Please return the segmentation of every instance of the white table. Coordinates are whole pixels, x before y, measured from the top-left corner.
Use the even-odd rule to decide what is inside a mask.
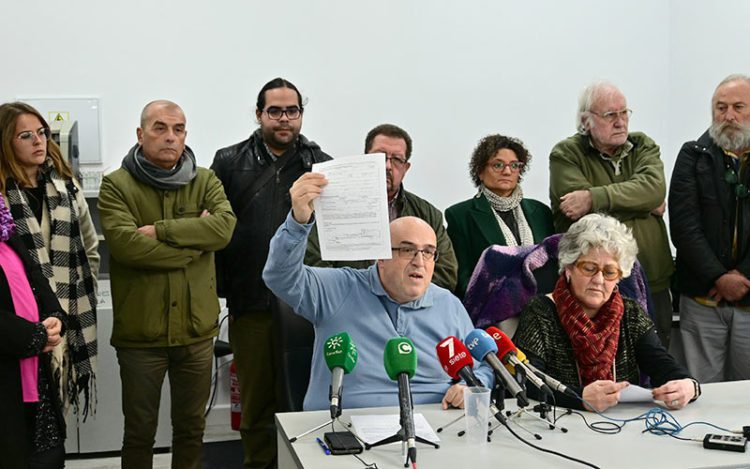
[[[525,415],[520,419],[521,425],[543,436],[543,440],[536,440],[516,425],[512,427],[521,437],[539,446],[587,461],[603,468],[735,468],[750,468],[750,451],[743,453],[703,449],[702,443],[676,440],[672,437],[641,433],[645,426],[642,421],[628,423],[620,434],[612,435],[595,433],[586,427],[580,417],[571,414],[558,422],[570,431],[549,430],[545,424]],[[496,430],[491,442],[483,446],[471,446],[456,434],[462,427],[462,421],[439,434],[442,446],[438,450],[418,443],[417,468],[464,468],[472,467],[581,468],[586,466],[535,450],[518,441],[504,428]],[[330,425],[292,443],[288,440],[330,419],[328,410],[320,411],[276,414],[279,468],[355,468],[364,466],[352,456],[326,456],[314,439],[330,429]],[[707,421],[726,428],[737,429],[750,424],[750,381],[704,384],[702,398],[673,414],[682,425],[695,421]],[[364,451],[360,457],[368,463],[377,462],[379,469],[403,467],[405,457],[401,452],[401,444],[397,443]],[[442,411],[438,405],[417,406],[415,411],[423,414],[435,430],[464,412],[459,410]],[[620,404],[606,413],[618,419],[635,417],[653,407],[645,404]],[[369,408],[365,409],[345,409],[341,419],[347,423],[352,415],[398,413],[398,408]],[[685,438],[702,438],[707,433],[722,433],[704,425],[693,425],[679,435]],[[597,415],[585,412],[588,422],[604,420]],[[506,400],[506,410],[516,410],[515,400]],[[337,423],[336,431],[343,430]]]

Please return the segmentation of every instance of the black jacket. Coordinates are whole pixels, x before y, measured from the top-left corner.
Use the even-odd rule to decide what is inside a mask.
[[[289,150],[275,161],[269,155],[262,140],[260,128],[246,140],[231,146],[218,150],[211,167],[222,182],[227,196],[237,217],[237,224],[229,245],[223,250],[216,253],[217,279],[219,296],[226,298],[230,314],[237,315],[261,311],[269,311],[272,294],[265,285],[261,277],[268,253],[270,240],[291,209],[290,186],[303,174],[310,171],[313,163],[326,161],[332,159],[319,146],[300,135],[295,148]]]
[[[0,413],[2,424],[0,428],[0,468],[24,468],[28,466],[27,458],[31,449],[30,445],[32,428],[28,428],[22,393],[19,359],[25,357],[34,333],[34,324],[16,315],[6,276],[0,268]],[[52,315],[64,319],[61,306],[38,265],[30,257],[20,238],[14,237],[6,242],[19,256],[22,260],[39,308],[40,321]],[[52,401],[59,428],[65,430],[65,423],[62,416],[60,397],[56,391],[57,387],[53,386]],[[41,367],[40,372],[45,373],[48,383],[54,383],[51,370],[49,353],[39,354]]]
[[[732,161],[706,132],[698,140],[685,143],[680,150],[674,168],[670,185],[669,200],[670,233],[677,252],[677,287],[680,293],[690,296],[706,296],[718,278],[729,270],[736,269],[750,279],[750,198],[736,196],[737,185],[727,181],[727,171],[734,167]],[[739,182],[746,187],[750,187],[750,170],[738,175]],[[736,226],[737,234],[736,258],[732,256],[733,233]],[[750,295],[742,299],[740,304],[750,304]]]

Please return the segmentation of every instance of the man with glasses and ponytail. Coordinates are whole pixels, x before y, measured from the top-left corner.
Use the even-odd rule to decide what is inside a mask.
[[[750,153],[750,77],[743,75],[730,75],[719,84],[714,93],[711,104],[713,123],[698,140],[685,143],[679,152],[672,175],[669,197],[670,228],[677,255],[677,286],[680,293],[680,328],[689,372],[702,382],[750,379],[750,227],[750,213],[748,157]]]
[[[631,229],[638,247],[638,259],[646,274],[653,301],[652,311],[658,334],[665,347],[669,348],[673,310],[669,287],[674,267],[664,220],[666,185],[659,147],[650,137],[640,132],[629,132],[629,121],[632,113],[622,92],[611,83],[597,82],[586,87],[580,97],[576,119],[577,133],[555,145],[550,154],[550,201],[556,231],[565,232],[572,223],[589,213],[602,213],[614,217]]]
[[[289,190],[295,180],[310,170],[313,164],[332,159],[320,147],[300,134],[304,111],[304,102],[296,86],[283,78],[275,78],[264,85],[258,94],[255,113],[259,127],[245,140],[217,151],[212,167],[222,182],[228,198],[237,217],[237,225],[230,244],[217,254],[217,279],[219,295],[226,298],[229,311],[229,337],[233,352],[240,386],[242,414],[240,429],[244,451],[244,467],[262,468],[275,466],[276,434],[273,418],[276,407],[274,392],[269,390],[268,383],[275,383],[274,359],[272,345],[272,295],[260,276],[268,254],[270,239],[291,208]]]
[[[403,179],[411,166],[412,140],[406,131],[394,124],[381,124],[369,131],[365,140],[365,154],[384,153],[386,162],[386,177],[389,217],[391,221],[404,216],[414,216],[427,222],[437,234],[438,257],[432,283],[452,291],[456,286],[458,271],[458,264],[451,240],[444,226],[442,213],[429,202],[404,189]],[[374,263],[374,260],[349,261],[322,261],[317,231],[314,226],[309,238],[307,253],[305,257],[305,264],[320,267],[339,267],[366,268]]]

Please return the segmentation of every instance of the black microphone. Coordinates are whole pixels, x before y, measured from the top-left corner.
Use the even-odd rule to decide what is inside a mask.
[[[475,329],[466,336],[466,344],[473,358],[479,361],[485,361],[492,367],[496,374],[503,382],[508,390],[516,399],[519,407],[525,407],[529,405],[529,402],[525,392],[497,357],[497,346],[495,342],[488,333],[480,329]]]
[[[399,396],[400,418],[405,440],[407,445],[407,458],[416,464],[416,439],[413,414],[413,405],[410,387],[410,378],[414,376],[417,366],[417,355],[412,342],[407,337],[397,337],[389,340],[386,344],[384,356],[384,363],[387,374],[391,380],[398,380]]]
[[[580,399],[576,392],[571,389],[559,381],[536,368],[527,360],[525,354],[520,349],[516,349],[516,353],[518,357],[525,365],[527,367],[544,381],[548,386],[557,391],[565,394],[571,397]]]
[[[487,331],[488,336],[494,341],[498,350],[497,354],[505,364],[510,366],[517,372],[521,372],[526,376],[527,380],[540,390],[544,401],[544,396],[552,396],[552,391],[541,379],[518,358],[516,353],[517,349],[509,337],[499,329],[495,327],[489,327]]]
[[[461,379],[470,387],[484,387],[483,383],[475,376],[472,370],[473,364],[473,358],[466,345],[454,336],[450,336],[438,343],[436,350],[439,360],[443,368],[449,376],[454,379]],[[507,421],[501,410],[492,402],[490,404],[490,412],[494,416],[503,424],[507,426]]]

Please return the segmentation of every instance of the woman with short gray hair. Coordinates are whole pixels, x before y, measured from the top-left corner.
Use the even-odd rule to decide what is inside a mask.
[[[680,409],[700,396],[700,386],[666,350],[656,334],[654,324],[635,301],[622,297],[618,288],[619,279],[630,275],[637,252],[636,243],[629,229],[614,218],[599,214],[589,214],[572,224],[559,243],[560,276],[552,293],[533,298],[523,310],[515,340],[533,365],[566,385],[583,398],[579,401],[556,392],[556,403],[562,406],[602,411],[617,404],[622,390],[631,382],[638,383],[642,372],[649,376],[654,387],[652,394],[654,399],[663,402],[669,409]]]
[[[558,258],[560,266],[559,272],[563,273],[565,269],[575,264],[580,257],[592,249],[602,248],[616,257],[623,277],[629,277],[636,258],[638,248],[629,228],[612,217],[596,213],[584,217],[578,222],[571,226],[566,234],[561,238],[558,250]]]

